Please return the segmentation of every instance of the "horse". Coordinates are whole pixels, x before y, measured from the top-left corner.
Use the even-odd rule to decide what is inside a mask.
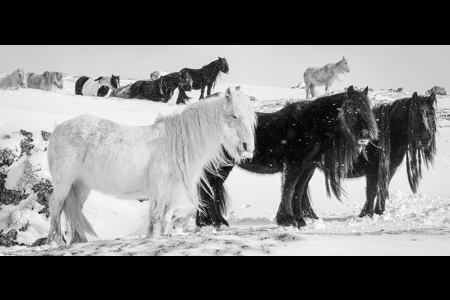
[[[399,99],[388,103],[378,103],[373,110],[377,120],[377,124],[380,131],[378,141],[371,142],[366,148],[367,159],[360,155],[346,176],[348,178],[355,178],[366,176],[366,201],[359,217],[371,216],[375,214],[382,215],[385,210],[385,202],[389,197],[389,184],[406,155],[407,176],[411,190],[416,194],[422,174],[422,162],[428,170],[433,164],[436,151],[436,144],[435,135],[437,131],[435,106],[437,105],[436,95],[432,93],[428,96],[419,96],[415,91],[411,97]],[[298,195],[297,200],[301,201],[302,214],[306,217],[318,219],[311,206],[309,195],[304,191],[304,195]],[[376,196],[377,200],[374,208],[374,200]]]
[[[110,88],[114,90],[120,87],[120,76],[114,76],[113,74],[110,76],[101,76],[94,80],[91,78],[86,76],[82,76],[78,78],[75,84],[75,95],[94,96],[102,97],[106,96]]]
[[[150,75],[150,80],[154,80],[158,79],[162,76],[164,76],[168,74],[167,72],[158,70],[153,71]]]
[[[229,70],[229,66],[226,58],[217,57],[218,59],[198,69],[183,68],[180,72],[188,72],[191,76],[193,80],[192,89],[197,90],[201,89],[201,94],[199,100],[204,99],[204,91],[207,86],[207,96],[211,95],[211,90],[215,85],[220,72],[228,74]],[[185,92],[180,90],[177,102],[184,102],[183,98],[184,99],[190,99]]]
[[[178,88],[179,92],[184,91],[191,91],[193,81],[188,72],[173,72],[154,80],[139,80],[132,84],[129,89],[128,98],[146,99],[148,100],[167,103],[172,98],[174,91]],[[179,96],[176,103],[177,104],[185,103],[185,99],[183,96]]]
[[[128,126],[90,115],[83,115],[64,122],[56,127],[49,140],[47,158],[54,189],[49,204],[51,223],[46,243],[56,242],[59,246],[63,244],[60,216],[64,212],[71,238],[71,243],[87,242],[86,233],[96,236],[95,232],[83,213],[82,208],[92,189],[124,199],[148,199],[151,204],[149,224],[147,232],[147,238],[157,238],[168,233],[170,222],[179,206],[190,205],[201,211],[196,188],[201,178],[205,177],[205,170],[213,171],[211,166],[219,167],[230,163],[224,156],[220,147],[224,147],[233,160],[240,161],[253,156],[254,146],[254,132],[256,125],[256,113],[248,97],[237,87],[232,90],[228,87],[223,95],[189,105],[184,110],[165,116],[159,115],[153,124],[148,126]]]
[[[26,74],[23,69],[24,68],[18,68],[10,74],[1,79],[0,80],[0,88],[6,89],[7,88],[17,88],[15,89],[22,88],[27,88],[27,78]]]
[[[355,90],[351,85],[346,92],[320,97],[312,101],[288,101],[281,110],[270,113],[257,112],[258,120],[258,125],[255,132],[255,154],[253,158],[235,164],[240,168],[256,174],[270,174],[281,173],[282,183],[281,201],[276,216],[276,223],[280,226],[291,226],[299,228],[307,225],[301,214],[300,202],[294,200],[297,195],[302,195],[315,169],[323,161],[327,193],[330,194],[330,188],[340,202],[340,196],[343,191],[340,180],[350,170],[359,153],[364,150],[369,141],[378,138],[378,127],[368,97],[368,87],[362,91]],[[200,196],[206,213],[197,212],[195,224],[199,227],[211,225],[215,227],[222,225],[229,226],[223,216],[227,209],[229,199],[224,184],[234,165],[221,167],[215,171],[219,174],[207,173],[207,179],[211,188],[207,191],[201,191]]]
[[[58,88],[59,89],[63,89],[64,85],[63,84],[63,76],[61,72],[46,71],[42,74],[36,74],[33,72],[29,72],[27,75],[27,86],[30,88],[39,89],[47,91],[54,91]]]
[[[335,63],[329,63],[320,68],[318,67],[309,67],[305,70],[303,75],[304,81],[305,86],[306,98],[309,98],[309,92],[313,98],[317,92],[314,89],[316,85],[321,86],[325,85],[325,95],[329,95],[329,88],[337,78],[339,81],[338,75],[350,72],[350,68],[348,64],[348,61],[344,56],[343,59]]]

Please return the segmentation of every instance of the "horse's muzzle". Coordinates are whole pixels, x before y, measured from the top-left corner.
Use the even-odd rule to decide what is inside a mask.
[[[368,145],[369,141],[371,140],[369,139],[360,139],[357,141],[358,145],[364,145],[364,146]]]

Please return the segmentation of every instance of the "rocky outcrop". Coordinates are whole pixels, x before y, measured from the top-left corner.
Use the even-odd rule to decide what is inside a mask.
[[[431,94],[433,92],[437,95],[447,95],[447,93],[444,87],[435,86],[429,90],[428,90],[424,93],[429,94]]]

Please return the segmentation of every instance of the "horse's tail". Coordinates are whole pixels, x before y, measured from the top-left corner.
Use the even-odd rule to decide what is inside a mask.
[[[69,194],[67,196],[63,206],[63,212],[66,218],[67,223],[67,227],[71,234],[71,242],[86,242],[87,238],[85,234],[86,232],[94,237],[98,237],[90,223],[84,215],[82,211],[82,206],[76,196],[77,192],[77,188],[72,184]]]

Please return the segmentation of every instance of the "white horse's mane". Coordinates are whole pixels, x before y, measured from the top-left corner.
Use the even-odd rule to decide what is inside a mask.
[[[239,141],[234,134],[225,128],[224,108],[226,105],[225,101],[230,101],[224,94],[220,94],[205,101],[199,101],[189,105],[180,113],[167,116],[158,115],[154,124],[163,123],[167,129],[166,134],[170,136],[169,139],[174,141],[172,149],[166,149],[172,153],[175,164],[177,175],[182,179],[184,183],[188,182],[190,178],[199,178],[198,185],[201,179],[209,186],[209,182],[206,179],[205,170],[220,176],[215,169],[221,165],[229,165],[234,164],[225,157],[224,151],[220,151],[221,145],[216,144],[215,148],[210,150],[209,153],[218,153],[217,157],[212,155],[208,158],[209,162],[198,176],[198,174],[191,174],[191,170],[195,170],[200,169],[192,166],[192,163],[202,161],[201,156],[205,148],[215,144],[214,141],[217,140],[217,136],[222,136],[222,140],[230,142],[237,149]],[[233,111],[238,111],[246,122],[245,126],[251,126],[254,135],[257,120],[252,104],[240,98],[243,95],[241,91],[235,91],[232,100]],[[233,157],[236,162],[240,162],[243,158],[233,149],[228,149],[228,151]],[[206,191],[211,190],[204,187]]]
[[[29,72],[27,75],[27,83],[28,87],[42,90],[53,91],[57,88],[61,90],[64,86],[63,76],[61,72],[50,71],[46,71],[42,74],[37,74],[33,72]],[[60,86],[57,85],[60,84]]]
[[[25,73],[23,68],[18,68],[15,70],[10,74],[0,79],[0,88],[22,87],[22,83],[26,89],[27,85],[27,74]],[[19,82],[18,78],[20,73],[22,76],[22,82]]]

